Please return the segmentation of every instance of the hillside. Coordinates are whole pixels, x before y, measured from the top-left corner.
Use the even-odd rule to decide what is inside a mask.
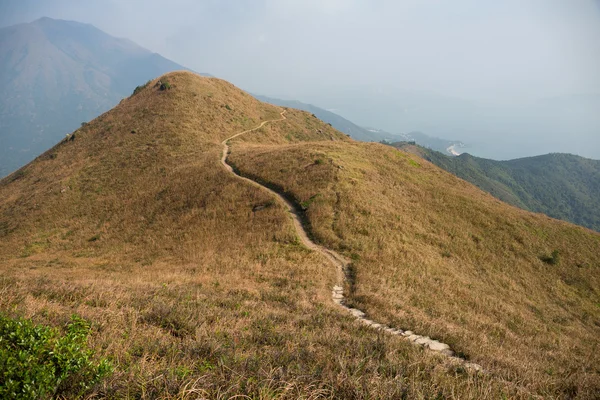
[[[366,129],[361,127],[342,117],[334,113],[316,106],[298,101],[278,99],[259,95],[253,95],[259,100],[268,103],[280,106],[303,110],[311,113],[324,122],[330,123],[333,127],[356,140],[371,142],[369,141],[378,141],[382,140],[382,137]]]
[[[128,40],[115,38],[90,25],[74,22],[42,18],[31,23],[17,25],[0,29],[0,178],[28,162],[85,122],[112,108],[123,98],[128,96],[137,85],[166,72],[185,68]]]
[[[285,100],[258,95],[254,95],[258,100],[279,106],[293,108],[303,110],[311,113],[321,120],[332,125],[336,129],[348,135],[355,140],[370,142],[379,142],[383,141],[387,142],[404,141],[414,141],[419,145],[440,151],[445,152],[447,148],[454,145],[463,146],[461,142],[454,140],[447,140],[429,136],[421,132],[413,132],[402,134],[394,134],[378,129],[361,127],[335,113],[313,105],[293,100]]]
[[[481,364],[487,373],[476,374],[410,342],[360,324],[331,300],[331,289],[338,279],[329,259],[301,244],[286,208],[262,187],[241,180],[221,166],[222,140],[267,121],[280,120],[282,109],[260,102],[224,81],[181,72],[159,78],[172,89],[160,90],[157,79],[107,113],[94,120],[25,167],[0,181],[0,312],[25,317],[43,324],[62,327],[74,312],[94,324],[90,345],[116,365],[116,372],[94,391],[100,396],[151,398],[228,398],[236,394],[257,398],[532,398],[593,398],[598,391],[599,277],[600,234],[508,206],[423,160],[380,144],[356,142],[305,112],[288,109],[284,119],[231,140],[229,158],[239,171],[284,192],[305,211],[302,216],[313,240],[352,259],[347,288],[348,300],[378,321],[445,341],[462,357]],[[561,259],[546,259],[556,249]]]
[[[570,154],[551,154],[505,161],[499,161],[480,158],[465,154],[455,157],[449,157],[438,152],[397,142],[394,146],[418,154],[427,160],[488,192],[503,201],[526,210],[543,213],[554,218],[560,219],[600,231],[600,161],[588,159]]]
[[[544,397],[579,395],[585,397],[597,392],[598,361],[587,358],[599,346],[598,279],[600,235],[572,225],[510,207],[423,160],[383,145],[351,143],[311,143],[285,146],[242,146],[232,151],[232,160],[243,174],[278,187],[307,208],[306,219],[317,242],[341,252],[353,260],[351,302],[377,321],[444,340],[460,353],[511,381],[518,381]]]

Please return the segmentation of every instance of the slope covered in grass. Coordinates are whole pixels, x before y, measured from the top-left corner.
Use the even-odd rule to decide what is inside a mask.
[[[449,343],[453,349],[508,381],[518,383],[534,393],[548,398],[565,397],[594,398],[599,392],[600,338],[600,235],[583,228],[511,207],[422,159],[381,144],[328,142],[272,145],[243,142],[234,145],[230,159],[243,174],[277,187],[306,209],[305,216],[314,237],[319,243],[342,252],[353,260],[354,285],[349,288],[353,303],[375,320],[402,329],[409,329]]]
[[[505,161],[499,161],[475,157],[465,153],[457,157],[450,157],[433,150],[400,142],[391,145],[417,154],[438,166],[475,185],[507,203],[531,211],[540,212],[552,217],[572,222],[600,232],[600,161],[585,158],[574,155],[557,153]]]
[[[185,73],[176,73],[160,78],[172,88],[161,92],[156,80],[106,114],[100,116],[24,168],[0,181],[0,311],[10,317],[28,317],[36,323],[64,328],[74,313],[91,322],[90,347],[115,367],[115,373],[93,389],[99,396],[149,398],[228,398],[236,394],[256,398],[472,398],[529,397],[528,391],[517,383],[503,382],[492,376],[477,377],[446,363],[443,358],[359,325],[331,302],[331,287],[335,281],[335,271],[326,259],[299,246],[288,214],[269,194],[230,175],[220,166],[221,141],[235,133],[279,117],[280,109],[261,103],[226,82]],[[306,113],[288,109],[286,121],[267,126],[242,140],[274,145],[308,142],[355,146],[345,136]]]

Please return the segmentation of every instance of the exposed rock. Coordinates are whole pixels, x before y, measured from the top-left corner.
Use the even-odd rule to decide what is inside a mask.
[[[365,313],[359,310],[354,308],[350,308],[349,310],[351,314],[357,318],[363,318],[365,315]]]
[[[429,344],[430,341],[431,343],[431,339],[428,337],[419,337],[419,338],[415,340],[415,344],[416,343],[420,345],[425,345]]]
[[[436,351],[441,352],[441,351],[450,349],[449,345],[442,343],[438,341],[433,340],[428,343],[428,348],[434,351]]]

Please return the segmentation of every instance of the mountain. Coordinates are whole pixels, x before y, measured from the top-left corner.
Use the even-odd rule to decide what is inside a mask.
[[[129,95],[137,85],[166,72],[185,68],[128,40],[115,38],[90,25],[74,22],[43,18],[30,23],[0,28],[0,177],[30,161],[77,127],[113,107],[123,98]]]
[[[114,373],[88,392],[90,397],[180,397],[373,398],[593,398],[600,389],[598,339],[600,332],[600,258],[600,233],[510,206],[418,157],[378,143],[356,142],[308,113],[264,104],[225,81],[177,71],[153,80],[109,111],[80,128],[26,166],[0,181],[0,313],[7,318],[27,317],[36,323],[62,329],[74,313],[90,323],[89,347],[114,364]],[[410,340],[429,340],[406,332],[374,329],[332,301],[332,287],[341,283],[345,305],[362,310],[367,317],[387,326],[424,335],[449,345],[458,356],[453,358],[415,346]],[[307,247],[286,205],[272,191],[277,191],[295,206],[306,231],[320,247]],[[334,263],[336,253],[349,261],[344,270]],[[226,160],[241,179],[221,164],[226,139]],[[480,364],[486,373],[475,373],[465,362]],[[67,387],[57,396],[74,397]]]
[[[285,100],[258,95],[254,95],[257,99],[271,104],[303,110],[311,113],[321,120],[330,124],[335,128],[356,140],[371,142],[373,141],[378,142],[382,141],[391,142],[402,140],[410,141],[414,141],[420,145],[440,151],[446,152],[451,146],[464,147],[464,144],[458,141],[453,141],[432,137],[420,132],[412,132],[405,134],[393,134],[380,129],[370,128],[363,128],[344,118],[332,112],[313,105],[293,100]]]
[[[421,132],[411,132],[407,134],[409,141],[413,141],[417,144],[424,147],[437,151],[441,152],[448,155],[458,155],[458,149],[466,147],[466,145],[460,141],[454,140],[448,140],[429,136]]]
[[[424,132],[428,135],[450,140],[458,136],[467,146],[467,150],[470,154],[491,159],[504,160],[558,152],[575,154],[594,159],[600,159],[600,114],[598,110],[600,95],[596,93],[566,95],[558,97],[535,100],[528,100],[513,96],[504,103],[481,100],[468,100],[440,95],[433,93],[408,91],[386,86],[359,86],[334,86],[323,88],[322,92],[309,97],[311,102],[318,104],[326,104],[342,116],[351,120],[361,126],[375,126],[389,132]]]
[[[321,120],[331,124],[335,128],[356,140],[367,141],[379,141],[383,139],[375,132],[370,131],[357,125],[346,119],[334,113],[310,104],[303,103],[299,101],[278,99],[259,95],[254,95],[258,100],[280,106],[288,107],[306,111],[311,113]]]
[[[449,157],[438,152],[404,143],[394,143],[393,146],[418,154],[425,159],[488,192],[499,199],[526,210],[543,213],[554,218],[560,219],[600,231],[600,161],[588,159],[574,155],[558,153],[505,161],[497,161],[475,157],[466,153],[456,157]]]
[[[414,144],[450,155],[458,155],[458,149],[466,147],[466,145],[460,141],[443,139],[429,136],[419,131],[414,131],[397,135],[393,135],[381,130],[373,130],[370,132],[375,132],[383,137],[380,142],[388,144],[403,142],[413,143]]]

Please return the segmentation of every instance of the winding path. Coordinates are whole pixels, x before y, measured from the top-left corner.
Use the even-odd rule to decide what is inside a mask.
[[[360,310],[346,305],[343,286],[348,282],[347,272],[351,263],[347,258],[334,251],[314,243],[309,237],[301,222],[300,213],[296,206],[279,193],[255,181],[238,174],[228,162],[229,150],[229,141],[248,133],[258,130],[266,124],[285,120],[286,109],[280,113],[281,118],[265,121],[256,127],[236,134],[222,141],[223,148],[221,162],[227,171],[234,175],[239,179],[270,193],[282,204],[287,208],[291,216],[296,231],[302,243],[308,248],[322,254],[336,267],[337,275],[337,284],[333,287],[332,294],[333,301],[355,317],[361,323],[371,328],[405,338],[414,344],[445,355],[449,357],[451,361],[459,363],[471,370],[482,371],[481,366],[457,357],[447,344],[432,339],[426,336],[420,336],[408,330],[396,329],[366,318],[365,313]]]

